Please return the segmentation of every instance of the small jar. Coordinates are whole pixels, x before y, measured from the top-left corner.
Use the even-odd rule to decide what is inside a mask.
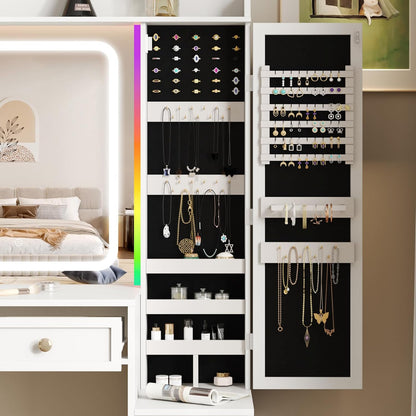
[[[165,16],[169,17],[169,16],[173,17],[178,15],[179,0],[154,0],[154,15],[157,16]]]
[[[202,288],[201,287],[200,292],[195,292],[194,297],[198,300],[208,300],[212,298],[212,293],[210,292],[206,292],[206,288]]]
[[[185,319],[184,322],[184,340],[193,340],[193,321],[190,319]]]
[[[181,283],[177,283],[176,287],[171,287],[171,299],[178,300],[188,299],[187,298],[187,287],[183,287],[182,288]]]
[[[169,384],[173,386],[182,386],[182,376],[180,375],[169,375]]]
[[[214,385],[216,386],[225,387],[230,386],[233,384],[233,380],[229,373],[217,373],[216,377],[214,377]]]
[[[151,331],[151,340],[156,341],[160,341],[161,339],[161,330],[157,323],[155,323],[152,328]]]
[[[156,375],[156,384],[162,384],[164,385],[169,384],[169,379],[168,375]]]
[[[218,300],[228,300],[229,298],[229,293],[225,293],[225,291],[221,289],[220,292],[215,294],[215,299]]]
[[[165,325],[165,340],[170,341],[174,340],[174,324],[172,323],[168,323],[166,324]]]

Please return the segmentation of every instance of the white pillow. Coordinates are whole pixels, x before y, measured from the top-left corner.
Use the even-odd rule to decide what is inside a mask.
[[[65,215],[65,220],[80,220],[78,211],[80,206],[81,200],[77,196],[73,197],[53,198],[37,198],[39,199],[19,197],[19,203],[22,205],[66,205],[67,209]]]
[[[57,220],[65,219],[66,217],[67,206],[65,205],[56,205],[51,204],[47,205],[39,205],[39,207],[36,216],[37,219],[59,219]]]
[[[5,199],[0,199],[0,217],[3,217],[3,210],[2,206],[5,205],[16,205],[17,203],[17,198],[9,198]]]

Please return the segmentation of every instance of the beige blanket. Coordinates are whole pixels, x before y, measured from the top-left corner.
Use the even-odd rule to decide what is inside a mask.
[[[0,237],[23,238],[36,238],[41,239],[55,248],[58,248],[64,239],[66,237],[67,233],[59,229],[35,228],[20,229],[6,228],[0,228]]]

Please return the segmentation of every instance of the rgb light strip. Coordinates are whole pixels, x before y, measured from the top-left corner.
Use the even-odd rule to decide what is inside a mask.
[[[141,214],[141,152],[140,148],[141,142],[141,90],[140,86],[141,78],[141,72],[140,68],[141,62],[141,25],[135,25],[134,28],[134,281],[135,285],[140,285],[141,281],[141,230],[140,226]]]

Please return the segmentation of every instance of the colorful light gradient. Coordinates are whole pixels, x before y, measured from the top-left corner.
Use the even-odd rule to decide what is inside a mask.
[[[141,279],[141,200],[141,127],[141,90],[140,86],[141,80],[141,25],[135,25],[134,28],[134,281],[135,285],[141,285]]]

